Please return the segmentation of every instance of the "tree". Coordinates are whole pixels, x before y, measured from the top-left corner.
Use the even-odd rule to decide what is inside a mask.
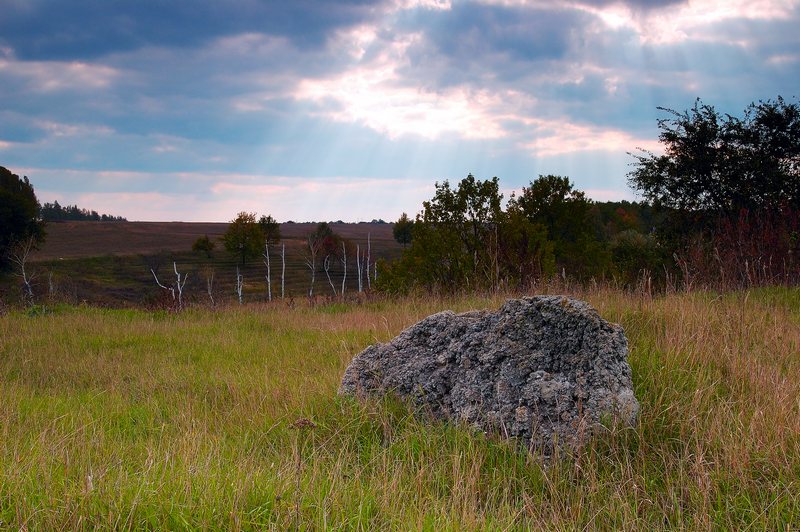
[[[393,234],[394,238],[398,243],[402,244],[404,248],[411,243],[413,236],[414,221],[410,219],[404,211],[393,227]]]
[[[277,244],[280,240],[280,224],[270,215],[266,216],[262,215],[258,223],[264,237],[264,250],[263,255],[264,259],[264,263],[267,269],[266,279],[267,287],[267,296],[269,301],[272,301],[271,278],[271,264],[269,250],[270,246]]]
[[[242,265],[246,264],[247,259],[255,258],[261,256],[264,239],[264,235],[261,228],[256,221],[256,213],[240,212],[235,219],[231,221],[227,231],[222,238],[225,249],[233,255],[237,256],[240,260]]]
[[[519,209],[532,224],[539,225],[546,229],[548,241],[552,242],[553,252],[557,266],[574,275],[582,276],[601,275],[609,265],[610,259],[596,231],[596,226],[590,218],[592,203],[586,197],[584,192],[574,189],[568,177],[550,175],[540,176],[527,187],[523,187],[521,195],[510,200],[508,209]]]
[[[215,243],[206,235],[202,236],[204,237],[200,237],[192,244],[192,251],[205,254],[207,258],[211,258],[213,249],[215,248]]]
[[[800,208],[800,108],[797,103],[788,104],[779,96],[776,101],[753,103],[745,110],[743,118],[721,114],[698,98],[691,110],[681,112],[661,107],[671,117],[658,119],[659,139],[664,146],[665,154],[657,155],[643,150],[641,155],[633,155],[635,169],[628,174],[630,185],[656,205],[685,212],[701,212],[735,216],[741,209],[760,209],[775,210],[781,207]]]
[[[409,284],[448,290],[493,285],[497,277],[497,242],[502,213],[498,177],[482,181],[470,174],[453,189],[448,181],[435,184],[435,194],[431,200],[423,202],[423,210],[414,222],[413,239],[398,263],[387,267],[385,278],[381,285],[393,291],[407,290]]]
[[[258,224],[264,236],[265,244],[267,246],[272,246],[278,244],[281,239],[280,224],[270,215],[263,215],[258,219]]]
[[[38,219],[39,205],[34,190],[27,177],[21,178],[4,167],[0,166],[0,267],[8,267],[8,254],[13,244],[31,239],[33,247],[42,242],[45,236],[44,223]]]

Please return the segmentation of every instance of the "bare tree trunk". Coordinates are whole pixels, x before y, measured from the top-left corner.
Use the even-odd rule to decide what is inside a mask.
[[[328,280],[333,292],[333,295],[336,296],[337,294],[335,287],[332,281],[329,273],[330,263],[330,255],[326,255],[323,263],[325,272]]]
[[[23,298],[28,306],[34,306],[34,296],[32,288],[32,283],[34,276],[28,274],[26,267],[29,256],[34,247],[35,242],[33,237],[28,237],[27,239],[14,243],[11,247],[9,258],[17,267],[19,271],[17,275],[22,279],[23,287]]]
[[[267,244],[265,244],[265,250],[264,254],[263,254],[265,258],[264,262],[266,266],[267,270],[266,281],[267,281],[268,301],[272,301],[271,282],[271,273],[269,252],[269,248]]]
[[[358,292],[360,293],[363,291],[362,276],[361,255],[360,250],[360,245],[357,245],[357,252],[356,257],[357,261],[358,283]]]
[[[368,242],[366,262],[366,272],[367,286],[368,290],[371,290],[370,273],[371,251],[371,244],[370,233],[368,233]]]
[[[240,305],[244,304],[243,303],[243,275],[241,275],[239,268],[237,264],[236,273],[236,292],[238,296],[238,300]]]
[[[342,248],[343,252],[341,261],[343,265],[343,277],[342,282],[341,295],[344,296],[345,291],[345,287],[347,272],[347,266],[346,247],[344,241],[342,241]]]
[[[216,306],[213,296],[213,288],[214,274],[213,270],[207,273],[206,279],[207,291],[212,307]]]
[[[150,270],[156,282],[159,287],[170,292],[174,304],[177,303],[176,311],[180,311],[183,307],[182,302],[182,297],[183,289],[188,278],[188,274],[184,277],[178,272],[176,262],[173,262],[173,267],[176,277],[176,281],[173,286],[166,286],[161,283],[153,269]]]
[[[175,284],[178,296],[178,309],[179,311],[183,309],[182,301],[182,297],[183,289],[188,278],[188,273],[183,277],[183,281],[181,281],[182,277],[180,273],[178,273],[176,264],[177,263],[173,262],[173,266],[176,277],[176,282]]]
[[[316,251],[311,251],[311,257],[306,259],[306,264],[310,270],[311,274],[311,282],[308,295],[313,298],[313,292],[315,280],[316,260]]]
[[[282,263],[281,280],[281,299],[284,299],[285,293],[284,289],[285,287],[285,244],[283,244],[281,254]]]
[[[162,284],[159,280],[154,270],[152,269],[150,270],[158,286],[163,289],[170,292],[173,300],[173,305],[175,301],[175,289],[172,287],[168,287]]]

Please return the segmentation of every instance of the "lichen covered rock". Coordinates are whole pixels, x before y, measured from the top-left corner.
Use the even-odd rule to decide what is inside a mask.
[[[457,314],[447,311],[430,316],[407,329],[388,343],[373,345],[356,355],[346,370],[339,393],[359,396],[393,394],[408,400],[425,413],[436,418],[466,423],[477,429],[520,439],[526,444],[547,451],[556,443],[573,447],[598,430],[604,420],[633,424],[639,407],[632,389],[631,370],[627,360],[627,341],[620,326],[605,322],[588,303],[560,296],[539,296],[507,301],[497,312],[479,311]]]

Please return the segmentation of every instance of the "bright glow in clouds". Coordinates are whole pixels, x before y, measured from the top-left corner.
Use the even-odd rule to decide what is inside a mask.
[[[644,43],[657,44],[679,43],[688,40],[727,40],[731,36],[715,36],[708,33],[709,26],[728,20],[738,19],[761,20],[782,20],[789,19],[798,6],[797,0],[689,0],[688,2],[666,9],[655,9],[645,12],[638,11],[617,3],[605,7],[581,6],[580,8],[597,16],[608,26],[614,29],[625,27],[633,28]]]
[[[402,212],[417,213],[438,180],[499,176],[504,189],[518,189],[538,174],[563,174],[597,200],[632,198],[625,177],[637,146],[658,153],[657,106],[687,110],[698,96],[722,112],[739,113],[751,101],[798,96],[800,52],[800,0],[686,0],[666,3],[647,0],[391,0],[311,3],[204,0],[172,3],[157,15],[143,3],[75,2],[64,8],[57,0],[0,2],[0,165],[31,179],[42,202],[57,201],[133,219],[205,221],[227,221],[243,210],[271,214],[282,221],[395,219]]]
[[[323,116],[341,122],[359,123],[395,139],[403,135],[414,135],[430,140],[438,138],[447,133],[453,133],[467,139],[498,138],[505,135],[498,122],[506,117],[496,114],[502,103],[501,97],[484,90],[472,90],[466,87],[436,91],[429,91],[417,86],[404,85],[397,71],[405,61],[405,51],[421,37],[411,34],[395,41],[373,60],[328,79],[306,79],[301,81],[295,94],[296,99],[316,101],[321,107],[331,107],[319,113]],[[375,39],[376,32],[360,27],[352,34],[357,47],[356,57],[364,56],[364,47]]]

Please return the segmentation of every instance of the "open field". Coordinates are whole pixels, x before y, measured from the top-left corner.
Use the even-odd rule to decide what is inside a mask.
[[[187,302],[208,302],[207,283],[210,276],[214,276],[213,295],[217,304],[235,300],[236,259],[228,254],[218,239],[211,259],[190,250],[197,237],[207,235],[214,241],[224,233],[228,225],[223,223],[145,222],[59,222],[48,224],[47,239],[40,250],[33,254],[30,270],[35,274],[34,287],[37,302],[56,300],[116,307],[151,306],[162,303],[163,292],[155,283],[149,269],[154,269],[164,285],[174,282],[173,261],[188,280],[185,291]],[[281,224],[282,241],[286,248],[285,297],[304,298],[308,292],[310,284],[309,270],[305,262],[305,237],[316,225],[308,223]],[[371,244],[371,260],[397,258],[403,249],[393,238],[391,224],[330,224],[335,232],[366,249],[368,238]],[[244,279],[245,301],[263,301],[267,299],[266,268],[261,259],[248,261],[241,269]],[[10,275],[0,278],[0,300],[12,303],[20,300],[19,283]],[[322,296],[333,295],[319,257],[316,272],[315,293]],[[280,295],[280,249],[271,249],[273,295]],[[358,290],[355,257],[349,257],[346,290],[352,293]],[[343,267],[336,261],[331,270],[332,280],[337,290],[341,290]]]
[[[189,252],[196,239],[205,235],[214,240],[222,236],[228,228],[228,223],[197,222],[81,222],[51,222],[46,226],[47,238],[40,250],[33,254],[34,261],[43,261],[112,255],[124,256],[131,255],[150,255],[162,252]],[[362,223],[358,224],[332,223],[331,228],[343,237],[366,244],[368,232],[377,249],[399,248],[392,235],[392,224]],[[317,225],[312,223],[283,223],[280,228],[283,240],[301,242]],[[217,252],[224,254],[223,246],[218,241]]]
[[[212,311],[199,306],[181,314],[61,306],[48,313],[14,311],[0,317],[0,529],[164,528],[430,530],[489,529],[797,529],[800,519],[800,289],[771,289],[732,294],[675,294],[656,299],[604,290],[575,293],[595,306],[605,318],[623,324],[630,342],[634,387],[642,407],[638,424],[591,443],[578,456],[565,456],[548,467],[511,444],[458,427],[424,424],[393,402],[362,404],[336,397],[337,382],[351,357],[371,342],[387,340],[417,319],[442,309],[496,308],[504,298],[411,299],[309,307],[255,304]]]

